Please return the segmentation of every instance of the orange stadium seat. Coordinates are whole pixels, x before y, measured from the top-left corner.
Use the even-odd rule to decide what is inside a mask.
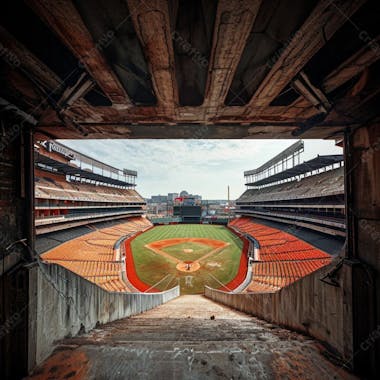
[[[283,231],[254,222],[249,217],[242,217],[232,221],[230,225],[242,232],[251,236],[257,240],[260,246],[258,258],[259,262],[255,262],[252,269],[253,273],[252,281],[245,292],[262,292],[275,291],[296,281],[331,262],[331,256],[294,236]]]
[[[123,260],[117,260],[113,247],[115,243],[120,237],[133,233],[133,234],[153,226],[146,218],[130,218],[128,221],[114,226],[100,229],[66,242],[41,255],[42,260],[47,263],[54,263],[60,265],[109,291],[127,292],[131,290],[122,278],[122,274],[125,270],[125,264]]]

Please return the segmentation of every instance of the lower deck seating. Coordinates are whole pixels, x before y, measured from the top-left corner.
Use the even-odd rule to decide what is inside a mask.
[[[237,229],[241,232],[252,236],[260,245],[258,257],[258,261],[253,263],[252,272],[252,281],[245,291],[249,292],[260,292],[275,291],[294,282],[331,262],[331,256],[294,236],[280,230],[253,222],[249,217],[242,217],[231,222],[230,226]]]
[[[123,280],[122,274],[125,270],[125,263],[122,257],[119,257],[114,250],[114,245],[119,238],[130,233],[135,233],[148,228],[152,225],[146,218],[131,218],[127,220],[129,221],[109,227],[98,229],[94,227],[94,231],[66,242],[41,255],[43,262],[58,264],[109,291],[127,292],[131,290]]]

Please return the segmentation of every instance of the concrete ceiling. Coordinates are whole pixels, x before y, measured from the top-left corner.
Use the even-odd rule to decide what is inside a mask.
[[[37,136],[52,138],[295,138],[340,138],[346,127],[354,127],[375,121],[379,118],[380,39],[380,3],[376,0],[154,0],[14,0],[2,5],[0,20],[0,112],[28,114],[37,120]]]

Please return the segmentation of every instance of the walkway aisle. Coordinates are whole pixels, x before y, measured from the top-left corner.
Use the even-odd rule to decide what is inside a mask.
[[[136,380],[149,379],[157,380],[184,379],[316,379],[355,379],[353,377],[329,362],[320,352],[321,346],[307,337],[282,329],[213,302],[202,296],[189,296],[180,297],[141,315],[110,323],[83,336],[62,341],[53,355],[45,361],[30,379],[132,379]]]

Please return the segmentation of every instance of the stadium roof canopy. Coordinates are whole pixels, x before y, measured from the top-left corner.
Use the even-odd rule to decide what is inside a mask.
[[[83,163],[90,165],[94,168],[95,167],[103,171],[107,171],[111,174],[122,175],[120,174],[131,176],[137,176],[137,171],[126,169],[122,170],[107,164],[94,158],[82,153],[67,146],[57,141],[50,140],[42,143],[43,146],[50,152],[55,152],[71,160],[79,161],[79,165]]]
[[[301,175],[319,169],[338,163],[342,162],[344,159],[343,155],[329,155],[319,156],[318,156],[310,160],[303,162],[303,163],[270,176],[251,183],[246,183],[246,186],[261,186],[276,182]]]
[[[258,174],[261,173],[284,160],[287,160],[289,156],[290,157],[294,155],[296,155],[304,151],[304,143],[301,139],[274,157],[268,161],[258,168],[253,170],[245,171],[244,174],[245,176]]]
[[[121,180],[105,176],[95,173],[57,161],[38,153],[36,155],[36,163],[38,163],[51,167],[55,169],[60,173],[67,175],[75,176],[103,183],[105,183],[117,186],[135,186],[135,183],[123,181]]]

